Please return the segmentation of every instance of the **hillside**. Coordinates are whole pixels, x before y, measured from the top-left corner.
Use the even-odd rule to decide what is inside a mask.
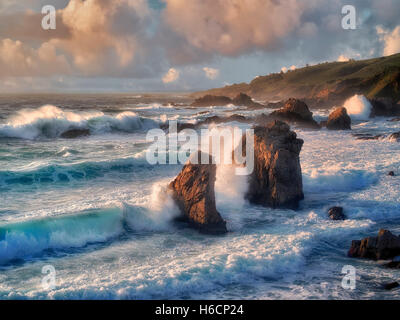
[[[232,98],[242,91],[257,100],[264,101],[272,101],[283,100],[292,97],[301,98],[312,104],[327,104],[331,105],[342,101],[355,94],[363,94],[369,98],[389,97],[396,101],[400,100],[400,53],[392,56],[356,61],[323,63],[298,69],[284,73],[278,73],[257,77],[248,84],[242,83],[195,93],[191,96],[196,98],[207,94],[228,96]]]

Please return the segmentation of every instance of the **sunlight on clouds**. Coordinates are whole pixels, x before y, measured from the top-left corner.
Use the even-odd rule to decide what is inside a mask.
[[[380,40],[384,42],[384,47],[383,54],[386,56],[398,53],[400,52],[400,25],[396,27],[391,31],[383,28],[383,26],[377,26],[376,29],[378,36],[379,34]]]
[[[166,73],[162,79],[163,82],[167,84],[167,83],[171,83],[174,82],[179,79],[180,74],[179,71],[173,68],[170,68],[168,72]]]
[[[205,73],[206,77],[212,80],[213,80],[217,78],[219,74],[219,70],[214,68],[206,67],[204,67],[203,70]]]

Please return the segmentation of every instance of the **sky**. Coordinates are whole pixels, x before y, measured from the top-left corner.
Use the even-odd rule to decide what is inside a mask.
[[[250,81],[257,76],[301,67],[327,61],[342,61],[391,55],[400,52],[400,0],[157,0],[0,0],[0,93],[29,92],[130,92],[193,91]],[[48,30],[42,29],[42,8],[47,5],[53,5],[57,11],[55,16],[56,28]],[[343,29],[342,22],[343,16],[342,7],[351,4],[356,10],[356,29]]]

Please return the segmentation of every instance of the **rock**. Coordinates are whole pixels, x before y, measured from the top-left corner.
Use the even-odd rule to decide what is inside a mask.
[[[348,116],[347,111],[344,107],[339,107],[334,110],[329,116],[326,126],[329,130],[351,130],[351,118]]]
[[[371,113],[370,117],[381,116],[389,117],[392,116],[399,116],[400,114],[400,105],[394,103],[394,101],[390,98],[377,98],[370,100],[372,107]]]
[[[393,133],[388,136],[389,139],[393,141],[400,141],[400,132],[395,132],[397,133]]]
[[[392,283],[387,283],[383,285],[383,288],[386,290],[391,290],[400,286],[400,284],[397,282],[390,282]]]
[[[388,176],[395,176],[395,175],[394,171],[390,171],[389,173],[388,171]]]
[[[202,97],[195,100],[191,105],[191,106],[196,107],[200,107],[219,106],[225,106],[229,104],[232,104],[232,100],[228,97],[224,96],[219,96],[207,95]]]
[[[245,106],[249,108],[247,109],[261,109],[266,107],[266,106],[259,103],[253,101],[251,97],[243,93],[239,93],[232,101],[232,103],[237,106]]]
[[[388,259],[394,258],[400,254],[400,237],[395,236],[391,232],[387,230],[381,229],[379,232],[377,237],[368,237],[361,240],[354,240],[348,253],[348,257],[353,257],[373,259],[373,260]]]
[[[345,220],[346,217],[345,216],[343,212],[343,208],[341,207],[333,207],[329,209],[328,214],[330,219],[333,220]]]
[[[217,124],[231,122],[235,121],[240,122],[246,123],[250,121],[245,117],[241,115],[235,114],[232,115],[227,117],[213,116],[207,118],[196,123],[196,126],[213,123]]]
[[[90,134],[90,130],[86,129],[81,129],[75,128],[77,129],[71,129],[66,131],[61,134],[61,138],[69,139],[73,139],[85,136],[89,136]]]
[[[272,112],[270,116],[276,119],[290,122],[295,123],[304,127],[316,129],[320,128],[319,124],[313,119],[313,114],[308,107],[304,102],[297,99],[292,98],[287,100],[283,108]]]
[[[290,131],[290,127],[286,123],[276,120],[263,126],[258,126],[254,127],[254,169],[251,175],[249,175],[249,187],[245,197],[252,203],[275,208],[288,208],[297,209],[300,200],[304,199],[300,161],[299,155],[303,144],[303,140],[297,139],[296,132]],[[244,138],[242,141],[243,145],[242,150],[246,150]]]
[[[400,117],[396,118],[394,118],[386,121],[392,122],[396,122],[400,121]]]
[[[378,135],[374,135],[367,133],[356,133],[358,134],[353,134],[354,138],[355,136],[357,140],[378,140],[382,138],[384,136],[380,134]]]
[[[216,165],[212,163],[211,157],[209,157],[209,164],[192,164],[193,161],[189,161],[183,168],[175,180],[170,183],[169,188],[172,192],[173,198],[182,212],[183,217],[189,224],[205,233],[216,234],[227,233],[226,223],[222,218],[216,208],[214,187],[216,178]],[[201,153],[194,154],[201,160]]]

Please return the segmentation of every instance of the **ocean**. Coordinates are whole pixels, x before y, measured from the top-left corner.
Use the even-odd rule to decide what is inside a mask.
[[[347,253],[352,240],[378,234],[379,228],[387,228],[396,234],[400,234],[400,143],[384,137],[377,140],[357,140],[351,133],[387,134],[400,131],[400,122],[389,122],[387,118],[365,119],[363,106],[353,109],[353,131],[339,131],[295,129],[299,137],[304,139],[301,160],[305,198],[298,211],[266,208],[251,205],[244,200],[246,179],[232,175],[221,165],[217,170],[216,193],[217,209],[226,220],[229,233],[223,236],[204,235],[182,224],[173,223],[177,210],[171,199],[165,197],[165,187],[181,171],[182,165],[150,165],[145,158],[148,147],[146,132],[172,120],[192,123],[210,116],[219,115],[269,113],[271,109],[248,111],[239,106],[190,108],[188,97],[184,94],[43,95],[0,95],[0,299],[400,299],[400,291],[384,291],[381,284],[398,280],[399,271],[384,268],[381,262],[348,258]],[[356,286],[353,290],[342,286],[343,277],[342,268],[349,265],[356,269]],[[90,136],[64,140],[60,135],[72,126],[90,130]],[[326,212],[333,206],[342,206],[348,219],[343,221],[330,221]],[[55,285],[50,288],[43,285],[43,267],[51,265],[55,271]],[[319,121],[327,117],[329,110],[313,110],[315,119]],[[232,122],[217,126],[247,128],[247,124]],[[388,177],[388,171],[395,171],[398,176]]]

